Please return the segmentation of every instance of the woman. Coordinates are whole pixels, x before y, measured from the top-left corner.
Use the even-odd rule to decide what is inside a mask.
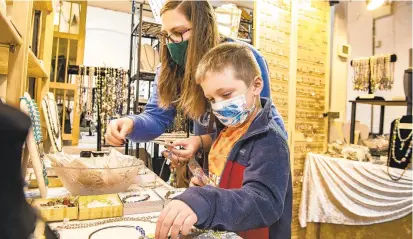
[[[174,142],[173,146],[181,146],[179,150],[172,149],[172,160],[186,161],[193,157],[199,150],[208,151],[213,141],[213,136],[206,133],[208,125],[208,119],[205,98],[201,87],[196,84],[194,77],[197,66],[204,54],[221,42],[233,40],[221,38],[218,32],[218,28],[212,7],[208,1],[167,1],[161,11],[162,30],[160,35],[161,49],[161,64],[157,70],[153,93],[146,106],[145,110],[142,114],[130,116],[113,121],[108,125],[106,136],[107,142],[114,146],[121,146],[127,138],[136,142],[144,142],[152,140],[162,134],[173,122],[177,109],[182,111],[195,121],[194,131],[195,135],[187,139]],[[264,86],[261,96],[270,98],[270,89],[268,68],[264,59],[257,50],[250,46],[261,69]],[[274,119],[285,133],[284,125],[281,117],[274,106],[272,106]]]

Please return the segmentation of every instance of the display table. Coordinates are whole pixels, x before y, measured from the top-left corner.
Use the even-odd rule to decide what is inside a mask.
[[[387,166],[376,165],[371,163],[332,158],[327,156],[309,153],[307,157],[304,172],[303,185],[299,217],[300,225],[304,228],[311,225],[306,232],[319,239],[322,233],[321,228],[326,224],[329,233],[351,236],[341,238],[356,238],[355,234],[364,238],[363,234],[372,236],[375,230],[379,235],[383,235],[383,228],[386,228],[386,224],[398,225],[385,233],[392,233],[392,238],[403,238],[393,234],[411,235],[412,219],[411,221],[412,205],[412,171],[408,170],[400,180],[396,182],[390,179],[387,172]],[[395,176],[399,176],[404,170],[390,168],[390,173]],[[319,225],[316,229],[313,224]]]
[[[136,227],[139,226],[145,230],[147,236],[154,236],[157,218],[161,212],[154,212],[152,213],[125,215],[123,219],[119,219],[119,221],[107,223],[109,221],[114,219],[112,218],[78,221],[78,220],[66,222],[59,222],[49,223],[49,225],[53,230],[60,226],[67,225],[71,225],[72,229],[59,229],[60,239],[70,239],[74,238],[79,239],[88,238],[91,233],[101,228],[111,226],[127,225]],[[145,167],[145,171],[136,177],[136,184],[131,184],[130,189],[140,188],[163,189],[171,190],[173,188],[165,182],[149,169]],[[96,238],[136,238],[136,231],[126,228],[117,228],[103,232]],[[63,197],[67,197],[71,195],[65,188],[52,188],[49,192],[48,198]],[[26,190],[26,196],[33,197],[40,196],[38,188],[33,190]],[[100,226],[95,224],[100,223]]]

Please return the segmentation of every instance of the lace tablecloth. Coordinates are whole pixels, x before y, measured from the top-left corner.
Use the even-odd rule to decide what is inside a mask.
[[[304,172],[303,185],[299,217],[301,227],[306,227],[307,222],[340,224],[347,225],[368,225],[391,221],[404,217],[412,212],[412,170],[407,170],[402,178],[397,182],[390,179],[387,172],[387,166],[376,165],[369,163],[332,158],[327,156],[309,153],[307,157]],[[390,168],[390,172],[394,177],[398,177],[404,171],[399,169]]]

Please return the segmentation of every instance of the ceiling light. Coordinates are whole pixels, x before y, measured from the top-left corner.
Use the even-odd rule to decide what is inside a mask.
[[[367,10],[371,11],[375,10],[384,4],[385,0],[369,0],[371,1],[367,1]]]

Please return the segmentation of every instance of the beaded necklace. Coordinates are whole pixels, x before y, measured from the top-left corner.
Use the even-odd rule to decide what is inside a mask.
[[[48,181],[47,173],[44,161],[43,139],[42,136],[40,120],[40,113],[39,113],[37,105],[34,100],[30,100],[25,97],[20,97],[20,100],[26,101],[25,102],[29,110],[29,114],[32,124],[33,133],[37,149],[40,159],[42,163],[43,171],[43,175],[46,186],[47,186],[49,182]]]
[[[413,140],[411,140],[409,146],[406,151],[405,155],[399,160],[396,155],[396,148],[395,143],[396,145],[397,135],[401,140],[400,133],[399,125],[400,123],[400,119],[396,119],[392,134],[391,150],[387,164],[387,172],[389,176],[393,181],[397,181],[401,179],[409,166],[411,162],[408,163],[404,169],[404,170],[398,178],[392,176],[389,171],[390,167],[390,162],[391,162],[390,158],[394,160],[396,163],[401,164],[405,162],[406,162],[410,154],[410,159],[411,157],[412,148],[413,144]],[[402,140],[408,140],[411,136],[411,132],[407,138]],[[403,147],[402,147],[398,149],[401,150],[405,147]],[[404,142],[403,145],[404,146]]]
[[[50,99],[48,94],[45,95],[47,96],[43,99],[46,110],[45,109],[46,113],[48,119],[52,134],[52,139],[51,140],[55,146],[58,152],[62,152],[62,144],[60,140],[61,138],[60,124],[58,115],[58,111],[56,103],[53,99]],[[50,104],[49,106],[50,101],[52,101],[54,105],[55,113],[55,120],[53,120],[52,114],[50,108],[51,110]],[[58,141],[60,142],[58,145]]]

